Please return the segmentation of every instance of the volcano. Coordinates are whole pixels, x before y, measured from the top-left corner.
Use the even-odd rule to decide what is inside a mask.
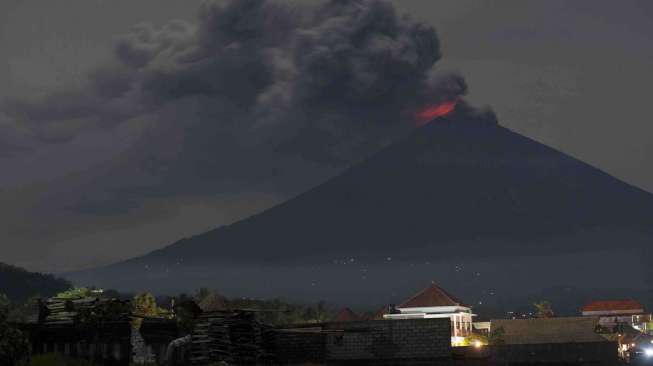
[[[492,264],[495,259],[517,258],[567,255],[584,258],[585,253],[605,253],[606,264],[614,250],[642,253],[652,243],[653,195],[623,182],[585,163],[500,126],[494,116],[460,108],[425,125],[403,140],[390,146],[321,185],[268,210],[238,222],[180,241],[142,257],[107,267],[69,275],[74,281],[94,281],[97,285],[118,286],[138,280],[160,289],[162,283],[188,283],[192,286],[200,282],[222,286],[220,278],[207,274],[206,269],[245,266],[268,269],[272,273],[275,268],[313,268],[309,273],[340,263],[364,263],[368,266],[392,263],[440,262],[445,264],[472,258]],[[521,276],[505,268],[505,278]],[[422,281],[405,293],[424,286]],[[561,268],[560,279],[570,277]],[[245,287],[257,286],[254,278]],[[121,276],[129,272],[128,280]],[[591,268],[591,263],[580,263]]]

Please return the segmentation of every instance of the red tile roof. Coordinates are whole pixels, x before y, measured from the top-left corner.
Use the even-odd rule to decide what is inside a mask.
[[[402,304],[396,307],[401,308],[430,307],[449,306],[465,306],[462,302],[451,295],[441,288],[434,284],[431,285]]]
[[[359,316],[350,309],[348,308],[344,308],[338,313],[334,319],[335,322],[341,322],[356,321],[361,320]]]
[[[622,311],[643,310],[644,308],[640,302],[633,300],[611,300],[609,301],[595,301],[588,304],[584,306],[581,310],[582,312],[599,311]]]
[[[382,307],[375,312],[370,314],[369,315],[366,320],[383,320],[385,315],[390,313],[390,305],[387,305]]]

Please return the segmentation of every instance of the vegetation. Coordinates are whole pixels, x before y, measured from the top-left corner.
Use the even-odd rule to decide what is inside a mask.
[[[550,303],[547,301],[542,301],[540,302],[534,304],[534,305],[536,309],[536,317],[541,318],[551,318],[555,316],[555,315]]]
[[[133,311],[134,314],[146,317],[159,317],[170,318],[172,314],[169,310],[158,306],[156,299],[152,294],[148,293],[142,293],[135,296],[132,301]]]
[[[0,299],[0,302],[4,308],[6,313],[6,317],[8,322],[19,323],[28,321],[29,317],[36,315],[37,311],[37,303],[38,299],[37,297],[33,297],[22,303],[12,302],[7,296],[1,295],[3,299]]]
[[[233,308],[249,309],[258,311],[259,320],[266,323],[274,325],[283,325],[301,323],[313,323],[327,321],[333,318],[335,314],[327,309],[324,300],[314,305],[306,305],[289,303],[279,299],[267,300],[263,300],[240,298],[235,298],[226,301],[228,307]]]
[[[488,344],[491,345],[501,345],[505,343],[504,334],[505,336],[505,330],[502,326],[492,330],[489,335],[488,340]]]
[[[308,322],[316,322],[316,323],[329,321],[334,318],[334,314],[328,310],[327,310],[325,301],[320,301],[314,306],[308,306],[304,312],[303,321]]]
[[[16,303],[21,303],[36,295],[44,297],[49,297],[73,287],[68,281],[54,277],[53,275],[47,274],[29,272],[23,269],[0,262],[0,292],[8,296],[10,300]]]
[[[142,293],[135,296],[132,301],[132,314],[136,316],[133,321],[135,327],[139,328],[142,323],[142,318],[147,317],[172,318],[173,314],[169,310],[159,307],[154,296],[149,293]]]
[[[81,299],[93,296],[93,290],[87,288],[81,287],[75,287],[59,293],[55,295],[56,298],[73,300],[76,299]]]
[[[9,307],[10,303],[8,298],[6,295],[0,294],[0,365],[21,365],[23,361],[27,358],[29,350],[28,342],[25,336],[20,330],[13,326],[8,321]]]
[[[271,299],[265,300],[240,297],[241,298],[228,298],[211,289],[204,288],[200,288],[192,297],[184,293],[174,297],[163,297],[159,298],[159,304],[167,304],[174,303],[179,305],[192,301],[197,304],[206,304],[206,299],[211,298],[220,298],[222,303],[222,307],[226,309],[245,309],[256,311],[258,319],[265,323],[273,325],[285,325],[299,323],[314,323],[327,321],[331,319],[335,316],[334,312],[328,308],[325,302],[321,301],[315,304],[302,304],[292,303],[279,299]],[[189,313],[189,309],[186,306],[183,310],[177,309],[174,314],[181,318],[185,317],[179,311]]]

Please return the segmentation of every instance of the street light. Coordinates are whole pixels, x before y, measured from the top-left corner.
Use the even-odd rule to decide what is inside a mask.
[[[644,351],[645,356],[649,358],[653,357],[653,348],[646,348]]]

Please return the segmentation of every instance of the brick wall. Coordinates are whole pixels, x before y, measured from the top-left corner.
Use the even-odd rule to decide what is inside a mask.
[[[136,327],[132,327],[131,339],[132,353],[132,359],[133,363],[138,364],[154,363],[156,361],[156,357],[154,353],[152,348],[147,345],[140,332]]]
[[[271,342],[274,348],[270,351],[275,355],[277,362],[284,365],[291,364],[301,364],[308,363],[323,364],[326,359],[325,353],[326,349],[326,335],[317,333],[275,333]]]
[[[335,331],[342,330],[342,332],[329,332],[326,337],[326,358],[331,362],[341,362],[352,361],[375,360],[375,364],[381,364],[382,359],[387,361],[394,360],[396,365],[401,360],[401,364],[419,364],[420,360],[430,360],[432,365],[434,360],[449,360],[451,356],[450,319],[416,319],[414,320],[386,320],[351,322],[328,323],[323,326],[325,330]]]

